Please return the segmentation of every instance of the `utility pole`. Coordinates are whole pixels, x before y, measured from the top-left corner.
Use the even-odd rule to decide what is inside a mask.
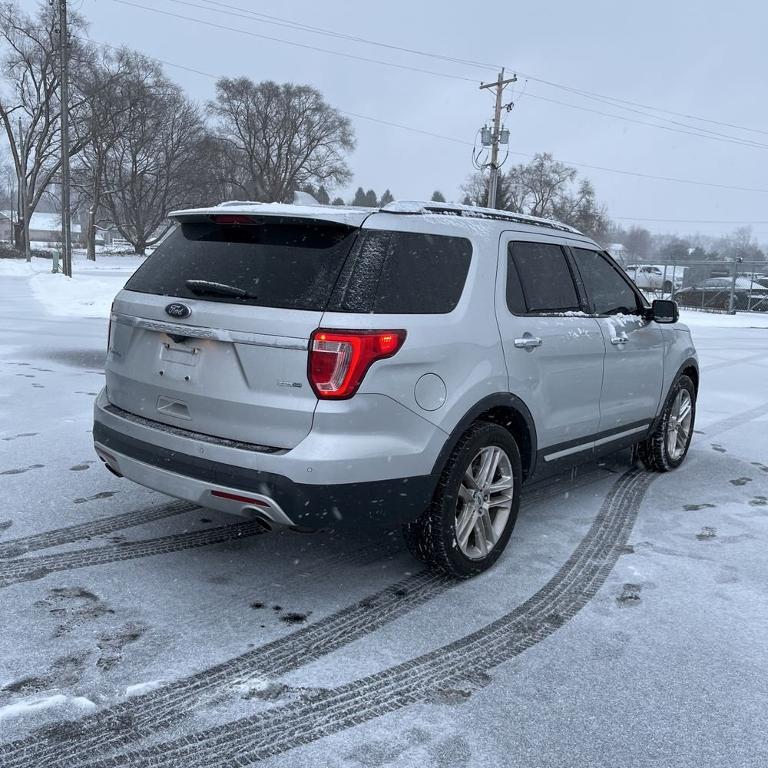
[[[25,258],[27,262],[31,262],[31,245],[29,239],[29,223],[27,220],[27,192],[26,167],[21,167],[21,158],[26,157],[23,147],[24,138],[23,133],[22,120],[20,116],[18,121],[19,131],[19,161],[21,172],[18,179],[19,189],[19,197],[20,219],[18,224],[21,228],[21,233],[24,243]]]
[[[495,96],[495,106],[493,126],[491,141],[490,174],[489,183],[488,208],[495,208],[496,204],[499,170],[498,157],[501,132],[501,121],[502,95],[506,85],[517,81],[516,75],[504,80],[504,67],[495,82],[480,85],[480,89],[496,89]]]
[[[730,293],[728,311],[729,314],[736,314],[735,287],[736,289],[737,274],[738,264],[743,263],[743,257],[739,256],[733,259]]]
[[[72,277],[70,188],[70,167],[69,158],[70,152],[69,129],[69,42],[67,24],[67,0],[59,0],[60,67],[61,135],[61,172],[62,180],[61,199],[62,257],[63,271],[66,276]]]

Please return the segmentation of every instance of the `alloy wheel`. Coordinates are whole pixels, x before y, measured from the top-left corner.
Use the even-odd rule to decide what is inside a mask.
[[[693,409],[692,400],[689,392],[682,387],[678,392],[671,407],[667,424],[667,449],[669,456],[673,461],[677,461],[685,452],[690,434],[692,422]]]
[[[514,488],[514,478],[509,456],[501,447],[491,445],[480,449],[466,469],[459,489],[456,509],[455,526],[456,540],[461,551],[468,558],[476,560],[486,557],[504,532],[511,512]]]

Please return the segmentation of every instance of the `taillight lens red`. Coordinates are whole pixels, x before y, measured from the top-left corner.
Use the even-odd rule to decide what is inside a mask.
[[[225,225],[250,224],[254,223],[254,220],[251,216],[239,214],[218,214],[210,216],[211,220],[215,223]]]
[[[309,383],[319,399],[345,399],[353,396],[359,387],[367,371],[375,361],[393,356],[401,348],[406,336],[406,330],[369,331],[316,329],[310,339],[308,370]]]
[[[111,345],[111,338],[112,328],[113,322],[115,318],[114,311],[114,301],[110,308],[109,322],[108,327],[107,352],[108,355]]]

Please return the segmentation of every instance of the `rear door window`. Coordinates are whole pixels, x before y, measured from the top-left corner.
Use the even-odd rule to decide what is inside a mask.
[[[169,235],[125,285],[127,290],[182,298],[280,308],[321,311],[325,309],[355,239],[358,228],[322,221],[270,217],[250,224],[184,223]],[[216,285],[236,288],[245,295],[229,295]]]
[[[374,230],[363,230],[344,269],[328,309],[332,311],[386,314],[442,314],[451,312],[457,305],[462,294],[471,261],[472,247],[469,239],[451,236]]]
[[[545,313],[581,310],[575,283],[564,251],[558,244],[530,242],[514,242],[509,244],[508,255],[508,275],[507,296],[508,306],[512,312],[519,313],[523,302],[528,313]],[[520,285],[514,280],[516,275]]]
[[[640,313],[641,303],[636,292],[615,266],[602,254],[596,251],[578,248],[572,248],[575,261],[594,311],[597,315],[626,314]]]

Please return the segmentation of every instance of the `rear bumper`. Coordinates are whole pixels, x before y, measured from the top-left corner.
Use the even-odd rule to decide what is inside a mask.
[[[146,487],[214,509],[251,516],[265,516],[276,524],[312,527],[373,526],[393,526],[415,520],[429,504],[438,479],[431,475],[347,483],[317,484],[300,483],[282,474],[214,459],[206,455],[210,446],[198,445],[195,452],[195,441],[174,439],[173,447],[130,434],[134,425],[126,422],[123,429],[115,416],[104,412],[97,403],[93,434],[96,451],[105,463],[117,473]],[[253,463],[253,453],[240,458]],[[110,424],[100,417],[100,412],[109,418]]]

